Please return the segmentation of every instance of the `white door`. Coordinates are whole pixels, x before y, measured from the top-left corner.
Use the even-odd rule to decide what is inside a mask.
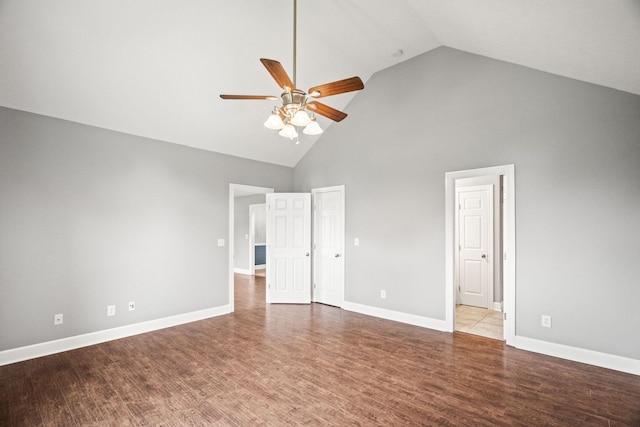
[[[487,308],[492,307],[493,291],[493,189],[491,185],[456,188],[458,211],[458,246],[459,250],[458,259],[459,299],[461,304]]]
[[[313,301],[341,307],[343,298],[344,274],[344,186],[312,190],[314,209],[313,215],[314,231],[314,247],[313,258],[314,262],[313,281]]]
[[[267,213],[267,228],[266,232],[267,254],[267,291],[266,299],[268,303],[310,303],[311,293],[310,285],[311,273],[310,269],[311,261],[311,198],[309,193],[271,193],[266,195]]]

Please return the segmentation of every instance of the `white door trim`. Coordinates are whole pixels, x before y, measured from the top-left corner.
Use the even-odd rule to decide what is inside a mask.
[[[229,217],[228,240],[228,274],[229,300],[228,304],[230,313],[234,311],[234,235],[235,237],[234,228],[235,202],[236,194],[248,195],[253,194],[263,194],[275,192],[273,188],[237,184],[229,183]]]
[[[504,311],[506,318],[504,325],[504,333],[506,344],[515,346],[516,286],[515,265],[516,256],[515,239],[515,165],[507,165],[451,172],[445,173],[445,302],[445,323],[448,331],[453,333],[455,326],[455,273],[454,269],[455,245],[455,180],[457,179],[488,175],[503,175],[504,196],[503,241],[503,270],[504,274],[503,291]]]
[[[340,247],[340,253],[343,259],[342,280],[342,286],[340,290],[340,307],[344,306],[345,284],[346,279],[344,266],[346,265],[345,252],[345,243],[346,237],[345,232],[346,228],[345,207],[345,185],[339,185],[330,187],[316,188],[311,190],[312,204],[312,229],[314,233],[312,236],[312,241],[313,253],[315,256],[315,231],[316,227],[315,210],[315,202],[314,198],[316,194],[325,192],[340,191],[341,206],[342,228],[338,231],[342,233],[342,241]],[[315,283],[316,266],[318,261],[314,255],[313,260],[312,277],[312,301],[315,301],[315,296],[313,283]]]

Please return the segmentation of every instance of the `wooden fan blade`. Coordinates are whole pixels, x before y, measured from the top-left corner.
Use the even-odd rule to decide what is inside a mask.
[[[319,114],[332,120],[338,122],[342,121],[343,119],[347,117],[347,114],[321,103],[314,101],[306,103],[306,106],[309,110],[315,113]]]
[[[310,88],[308,91],[309,95],[313,97],[318,98],[364,89],[364,85],[361,79],[357,76]]]
[[[281,88],[287,90],[291,90],[295,89],[293,82],[292,82],[281,63],[277,61],[265,58],[261,58],[260,60],[270,74]]]
[[[220,98],[230,100],[277,100],[278,98],[279,97],[273,96],[251,95],[232,95],[222,94],[221,93]]]

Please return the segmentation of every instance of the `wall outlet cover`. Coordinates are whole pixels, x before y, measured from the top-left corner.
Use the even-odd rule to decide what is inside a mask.
[[[541,318],[541,325],[542,327],[551,328],[551,316],[549,315],[542,315]]]

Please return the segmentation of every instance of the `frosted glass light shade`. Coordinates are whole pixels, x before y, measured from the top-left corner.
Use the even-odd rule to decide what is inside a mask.
[[[311,121],[308,114],[303,110],[298,110],[291,121],[291,125],[292,124],[296,126],[307,126]]]
[[[311,135],[318,135],[324,132],[322,129],[319,125],[317,121],[313,120],[304,128],[303,132],[304,134]]]
[[[284,127],[284,123],[279,115],[274,113],[273,115],[272,113],[264,124],[265,127],[276,130],[281,129]]]
[[[280,130],[279,135],[290,138],[296,138],[298,135],[294,126],[290,124],[287,124]]]

